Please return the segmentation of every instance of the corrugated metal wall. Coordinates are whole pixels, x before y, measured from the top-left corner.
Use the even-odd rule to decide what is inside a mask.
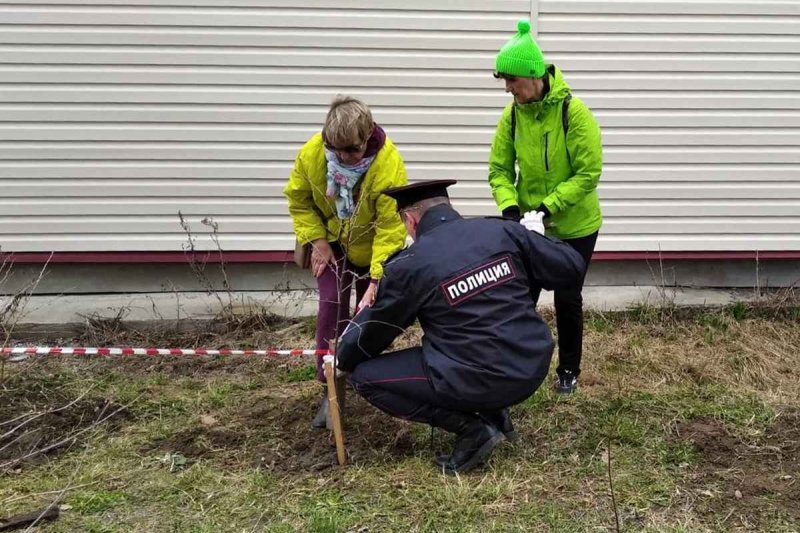
[[[178,221],[177,210],[189,216],[194,230],[205,229],[197,220],[213,215],[224,250],[287,250],[295,245],[282,191],[297,150],[322,124],[330,100],[339,91],[364,97],[401,149],[413,179],[458,176],[468,181],[458,191],[489,206],[486,173],[487,146],[500,109],[507,99],[491,75],[493,52],[504,42],[517,19],[530,14],[530,0],[389,1],[305,0],[162,0],[49,0],[0,4],[0,78],[2,82],[0,139],[0,242],[5,250],[179,250],[186,240]],[[200,239],[197,246],[214,247],[209,241]]]
[[[549,60],[562,67],[570,84],[594,111],[603,127],[606,166],[601,183],[601,197],[606,220],[599,249],[612,250],[800,250],[800,1],[538,0],[539,40]]]
[[[517,19],[532,13],[547,57],[565,70],[569,82],[595,111],[604,128],[607,168],[601,186],[607,220],[600,250],[800,250],[800,59],[800,2],[485,0],[438,1],[256,0],[19,0],[0,6],[0,244],[5,251],[104,251],[179,250],[186,240],[177,217],[179,209],[199,232],[201,217],[212,216],[219,225],[221,244],[225,250],[290,250],[294,242],[281,190],[298,147],[321,125],[328,102],[337,91],[364,97],[401,149],[412,179],[458,177],[457,204],[467,214],[494,214],[485,178],[489,143],[506,96],[491,72],[495,50],[511,35]],[[202,238],[199,247],[214,247]]]

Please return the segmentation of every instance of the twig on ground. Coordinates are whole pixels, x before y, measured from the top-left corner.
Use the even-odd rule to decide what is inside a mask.
[[[24,310],[34,291],[43,278],[50,261],[54,254],[51,252],[36,278],[29,283],[26,287],[12,297],[10,302],[0,309],[0,326],[2,326],[5,335],[2,344],[2,348],[6,347],[21,316],[21,311]],[[6,282],[10,275],[12,262],[4,258],[2,264],[0,264],[0,276],[2,276],[2,280],[0,280],[0,287]],[[0,386],[5,382],[5,372],[6,358],[0,358]]]
[[[33,421],[45,415],[59,412],[67,409],[79,401],[95,387],[93,385],[79,396],[67,404],[59,408],[53,409],[37,414],[29,413],[15,419],[16,421],[25,416],[32,415],[28,419],[17,425],[17,426],[0,436],[0,441],[10,436],[18,430]]]
[[[58,505],[51,505],[42,510],[13,516],[7,519],[0,519],[0,531],[10,531],[27,527],[26,531],[31,531],[29,530],[43,520],[56,520],[60,513]]]
[[[610,439],[608,440],[607,455],[607,474],[611,499],[613,512],[614,512],[616,532],[620,533],[621,529],[618,508],[616,500],[614,486],[613,487],[612,464],[612,444]]]
[[[60,440],[43,448],[33,450],[20,457],[4,463],[0,463],[0,474],[7,472],[22,462],[42,454],[46,453],[51,450],[62,446],[71,442],[75,442],[76,438],[81,435],[100,426],[103,423],[119,413],[127,409],[139,400],[142,396],[141,394],[127,404],[117,409],[110,414],[99,419],[87,427],[75,432]]]

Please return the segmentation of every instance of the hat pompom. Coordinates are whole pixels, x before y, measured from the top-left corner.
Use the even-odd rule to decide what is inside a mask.
[[[495,58],[495,69],[497,73],[513,76],[535,78],[540,78],[545,75],[546,69],[544,58],[540,49],[531,33],[531,22],[527,19],[520,19],[517,25],[518,31],[501,49]]]

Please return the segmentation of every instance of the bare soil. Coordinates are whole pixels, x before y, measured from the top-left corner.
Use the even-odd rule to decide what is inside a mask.
[[[335,466],[335,446],[331,432],[312,428],[310,423],[319,404],[317,397],[322,388],[315,384],[292,384],[260,393],[245,405],[239,405],[225,417],[214,417],[212,422],[180,433],[166,440],[152,443],[144,451],[155,449],[181,453],[190,460],[213,458],[231,467],[258,466],[282,473],[321,471]],[[373,464],[414,454],[415,443],[410,424],[383,415],[349,390],[346,408],[348,425],[346,434],[349,460],[357,464]]]
[[[8,470],[17,470],[27,465],[36,464],[47,458],[58,454],[86,440],[91,432],[87,430],[96,425],[100,425],[108,431],[115,431],[132,415],[127,408],[100,398],[83,398],[55,387],[48,383],[29,378],[19,374],[0,391],[0,475]]]
[[[797,478],[800,473],[800,411],[790,411],[779,416],[763,437],[748,441],[732,434],[717,420],[703,418],[677,425],[675,438],[691,442],[700,455],[699,465],[691,476],[690,488],[700,496],[697,509],[709,515],[740,517],[756,517],[763,513],[778,512],[800,520],[800,482]]]
[[[268,377],[280,367],[285,366],[293,367],[311,360],[298,358],[282,361],[260,357],[244,357],[180,356],[158,357],[140,356],[127,358],[117,358],[109,362],[100,361],[101,364],[92,368],[93,374],[101,376],[105,373],[123,373],[129,377],[141,378],[150,375],[164,374],[168,379],[193,378],[209,381],[218,378],[238,380],[254,377]]]

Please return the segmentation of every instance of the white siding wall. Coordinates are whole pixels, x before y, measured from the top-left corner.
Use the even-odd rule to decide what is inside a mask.
[[[495,213],[485,178],[490,138],[507,96],[491,75],[494,53],[513,32],[517,18],[532,14],[547,58],[563,68],[572,87],[594,110],[604,128],[607,167],[601,186],[606,222],[600,250],[800,250],[800,2],[485,0],[362,0],[18,0],[0,4],[0,244],[5,251],[101,251],[180,250],[185,240],[176,212],[182,211],[199,232],[201,218],[211,216],[218,222],[225,250],[287,250],[294,244],[281,191],[297,149],[322,123],[329,100],[339,91],[363,97],[400,147],[412,179],[456,177],[462,181],[454,191],[458,207],[467,214]]]
[[[0,243],[5,251],[179,250],[186,240],[176,213],[188,215],[194,231],[204,230],[199,219],[213,215],[225,250],[293,250],[294,241],[282,191],[298,148],[322,125],[329,102],[338,91],[362,96],[372,107],[377,120],[400,146],[413,179],[457,176],[466,182],[457,189],[469,213],[486,212],[489,205],[485,163],[493,127],[506,98],[491,75],[494,51],[505,41],[518,18],[530,15],[530,0],[387,1],[307,0],[47,0],[43,2],[21,0],[0,5],[0,188]],[[199,247],[213,247],[209,240],[200,240]]]
[[[547,58],[561,67],[574,90],[593,109],[603,129],[606,165],[600,188],[605,222],[599,249],[608,250],[800,250],[800,1],[642,0],[538,0],[539,40]]]

